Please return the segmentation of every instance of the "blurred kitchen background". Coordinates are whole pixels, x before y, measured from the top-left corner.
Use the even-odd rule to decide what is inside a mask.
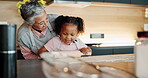
[[[148,52],[144,50],[146,49],[141,50],[137,49],[137,53],[142,56],[137,58],[137,54],[134,53],[135,42],[137,38],[137,31],[144,31],[144,25],[148,33],[148,0],[54,0],[54,2],[45,8],[47,13],[50,14],[69,15],[74,16],[78,16],[83,18],[85,23],[85,33],[79,36],[80,39],[89,46],[92,50],[92,55],[90,56],[85,55],[79,58],[67,57],[69,58],[63,58],[64,55],[60,55],[56,53],[58,58],[63,57],[60,59],[56,59],[50,54],[45,54],[41,56],[43,60],[24,60],[24,59],[18,46],[17,47],[17,61],[15,60],[17,64],[16,66],[17,72],[9,71],[16,74],[18,78],[45,78],[49,76],[49,78],[55,76],[55,78],[63,76],[66,77],[67,75],[73,77],[76,75],[82,76],[89,78],[91,75],[91,78],[95,78],[99,77],[104,78],[137,78],[135,73],[138,67],[140,67],[140,74],[141,70],[145,72],[147,64],[146,60],[144,61],[137,61],[135,65],[135,60],[136,60],[144,56],[148,57],[143,52]],[[22,0],[0,0],[0,22],[7,22],[11,24],[17,24],[17,30],[23,22],[23,20],[20,15],[18,11],[16,6],[17,2]],[[1,71],[3,75],[12,76],[7,73],[4,67],[15,68],[15,67],[7,62],[15,62],[14,61],[7,60],[11,57],[6,58],[1,54],[5,61],[3,65],[3,70]],[[0,51],[5,52],[4,55],[8,51]],[[45,0],[50,2],[52,0]],[[96,72],[97,69],[97,75],[94,71]],[[139,51],[144,51],[140,53]],[[70,72],[70,75],[67,74]],[[100,73],[98,73],[99,69]],[[70,54],[73,55],[73,53]]]
[[[144,24],[147,25],[148,23],[147,13],[146,10],[148,7],[148,1],[146,0],[65,0],[55,0],[54,3],[50,4],[51,5],[46,6],[46,10],[48,14],[54,14],[65,15],[78,16],[83,18],[85,23],[85,33],[79,36],[80,39],[87,44],[93,46],[105,47],[120,46],[134,46],[136,38],[137,38],[137,32],[139,31],[143,31],[144,25]],[[12,0],[10,1],[0,1],[0,21],[8,21],[6,22],[17,24],[17,29],[23,22],[23,21],[18,11],[17,10],[16,3],[20,0]]]

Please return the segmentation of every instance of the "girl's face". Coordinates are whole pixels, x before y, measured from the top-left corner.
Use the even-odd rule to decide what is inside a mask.
[[[38,16],[34,19],[35,21],[34,25],[33,23],[33,28],[39,31],[44,31],[48,26],[48,18],[46,12],[45,11],[39,16]]]
[[[76,38],[78,36],[78,32],[77,27],[76,25],[69,23],[67,23],[63,25],[61,29],[60,36],[62,37],[60,37],[62,41],[63,42],[68,45],[72,43]]]

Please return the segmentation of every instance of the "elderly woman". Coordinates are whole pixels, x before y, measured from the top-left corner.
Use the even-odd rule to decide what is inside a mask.
[[[57,19],[58,15],[52,14],[46,14],[46,11],[45,11],[43,6],[37,2],[35,1],[29,1],[31,2],[26,2],[26,3],[22,5],[20,10],[22,18],[24,19],[24,23],[22,24],[18,30],[18,37],[17,41],[18,39],[18,44],[25,59],[36,59],[40,58],[37,54],[38,50],[43,46],[45,45],[47,41],[51,39],[51,38],[55,36],[55,33],[53,31],[54,21],[56,17]]]

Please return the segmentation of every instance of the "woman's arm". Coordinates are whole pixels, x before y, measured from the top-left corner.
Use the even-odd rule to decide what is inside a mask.
[[[20,49],[22,54],[25,59],[40,59],[40,57],[31,51],[29,48],[19,45]]]
[[[39,57],[41,53],[46,52],[47,52],[47,50],[44,46],[42,47],[38,50],[37,54]]]

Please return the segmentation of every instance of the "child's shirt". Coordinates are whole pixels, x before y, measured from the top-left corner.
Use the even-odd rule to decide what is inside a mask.
[[[79,49],[87,47],[87,45],[85,45],[79,38],[75,38],[77,39],[73,41],[74,42],[69,45],[66,44],[61,41],[59,37],[55,37],[53,38],[47,42],[44,46],[49,52],[54,51],[59,51],[72,50],[79,50]]]

